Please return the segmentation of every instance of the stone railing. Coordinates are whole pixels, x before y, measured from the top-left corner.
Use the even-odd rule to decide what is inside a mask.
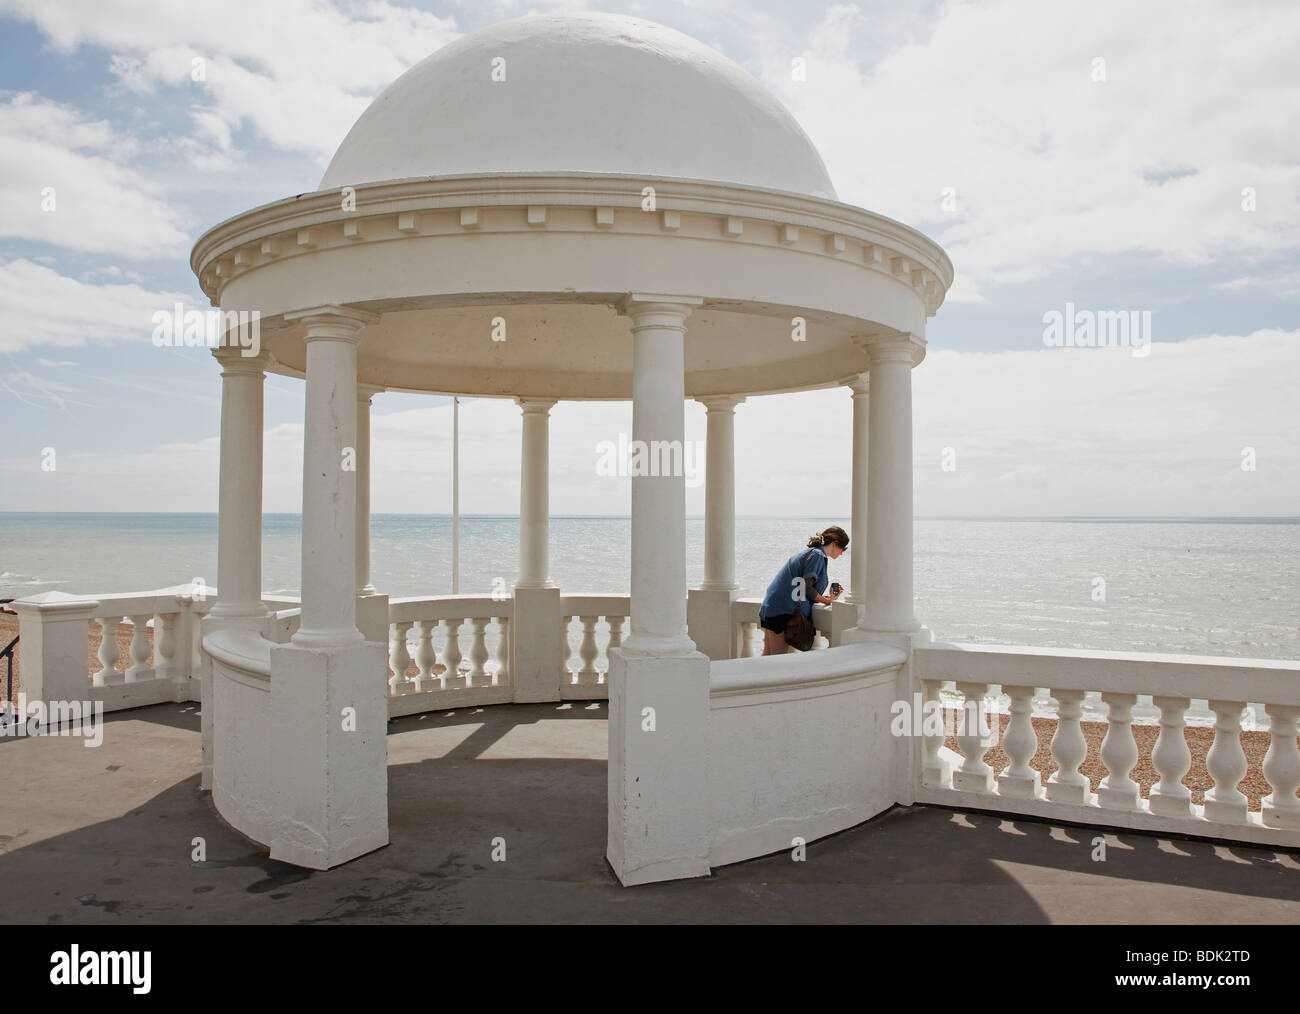
[[[630,613],[630,596],[604,595],[562,595],[560,600],[563,613],[564,644],[560,688],[561,699],[607,699],[607,678],[609,663],[609,649],[620,647],[624,634],[624,626]],[[575,653],[575,634],[578,646]]]
[[[759,610],[763,600],[756,598],[741,598],[734,601],[732,607],[732,620],[735,636],[735,645],[732,657],[743,658],[761,656],[763,652],[764,637],[762,629],[759,625]],[[831,608],[819,603],[812,606],[813,625],[817,632],[813,646],[814,651],[832,646]]]
[[[512,599],[497,600],[489,596],[439,596],[395,599],[389,600],[389,716],[405,715],[447,706],[502,703],[512,700],[510,669],[510,632],[513,603]]]
[[[1300,847],[1300,748],[1297,744],[1297,721],[1300,717],[1300,666],[1297,662],[960,644],[918,645],[913,655],[913,701],[906,703],[913,792],[917,801],[1044,817],[1091,825],[1146,830]],[[1241,739],[1242,712],[1260,705],[1268,718],[1270,743],[1259,772],[1272,790],[1253,813],[1238,786],[1249,770]],[[1184,732],[1186,711],[1195,700],[1206,701],[1216,720],[1206,765],[1212,784],[1198,805],[1183,780],[1192,763]],[[1140,758],[1133,730],[1133,710],[1146,695],[1159,712],[1159,731],[1149,759],[1158,777],[1146,799],[1130,775]],[[1101,694],[1107,728],[1098,753],[1107,773],[1093,792],[1089,778],[1078,770],[1089,754],[1080,711],[1089,692]],[[1057,768],[1046,781],[1029,763],[1039,749],[1032,714],[1035,692],[1045,687],[1057,709],[1049,753]],[[990,709],[990,698],[1000,692],[1009,698],[1009,722],[1000,744],[1010,764],[998,775],[983,760],[1000,720]],[[947,692],[961,696],[954,730],[960,751],[945,748],[943,732],[914,711],[937,713]]]
[[[147,592],[80,597],[52,591],[11,603],[19,618],[21,640],[19,646],[23,691],[30,700],[100,700],[107,712],[169,701],[199,700],[199,620],[215,600],[216,589],[184,585]],[[90,654],[97,635],[99,643],[91,663]]]

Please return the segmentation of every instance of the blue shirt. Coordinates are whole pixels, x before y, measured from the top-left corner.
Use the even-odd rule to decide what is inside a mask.
[[[815,596],[823,593],[829,584],[827,571],[828,559],[823,549],[815,547],[801,550],[790,557],[769,585],[759,611],[760,620],[779,615],[793,616],[795,603],[799,602],[801,611],[805,617],[811,618],[811,606]],[[802,590],[796,581],[800,576],[804,577]],[[802,562],[806,554],[807,558],[806,566]]]

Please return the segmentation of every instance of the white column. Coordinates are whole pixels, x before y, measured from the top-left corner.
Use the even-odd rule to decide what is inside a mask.
[[[383,391],[384,387],[357,385],[356,423],[356,532],[355,537],[356,581],[356,594],[360,596],[376,594],[376,590],[371,581],[370,564],[371,439],[370,419],[373,395]]]
[[[707,441],[706,445],[705,564],[704,579],[700,588],[707,590],[733,590],[738,587],[735,577],[735,485],[734,434],[735,408],[746,400],[742,397],[717,396],[697,399],[706,407]]]
[[[357,347],[360,328],[378,318],[364,312],[333,306],[286,315],[286,319],[301,319],[306,325],[307,360],[302,525],[301,625],[291,642],[309,647],[339,647],[360,642],[363,637],[356,624],[356,471],[343,468],[345,449],[355,461],[357,410]]]
[[[848,382],[853,402],[852,485],[850,548],[850,586],[844,597],[845,602],[861,607],[865,602],[867,586],[868,525],[869,417],[869,374],[861,374]]]
[[[632,503],[631,634],[621,647],[609,649],[608,837],[606,858],[623,885],[708,875],[711,837],[708,742],[710,661],[687,634],[685,559],[685,399],[684,350],[685,320],[700,298],[630,294],[619,308],[633,323],[633,456],[630,462]],[[638,456],[660,460],[645,475],[638,466]],[[646,732],[645,717],[655,715],[655,732]],[[653,449],[677,449],[659,459]],[[662,468],[665,458],[678,467]]]
[[[869,344],[870,366],[869,431],[867,502],[867,566],[870,574],[866,589],[863,628],[877,632],[906,633],[919,630],[913,606],[913,483],[911,370],[924,345],[914,335]]]
[[[522,412],[521,478],[520,495],[520,572],[516,588],[553,588],[549,573],[549,413],[556,401],[549,399],[516,398]]]
[[[261,599],[261,557],[264,358],[243,356],[239,347],[224,347],[213,352],[222,367],[222,397],[220,451],[217,599],[208,615],[215,617],[261,617],[268,613]]]
[[[703,303],[700,298],[633,295],[624,300],[622,312],[633,320],[633,467],[637,447],[647,449],[646,463],[664,459],[654,449],[665,445],[677,448],[679,466],[668,475],[634,475],[631,482],[631,632],[623,647],[627,654],[674,655],[694,652],[696,646],[687,635],[685,559],[685,485],[684,462],[685,409],[684,339],[686,319],[693,307]]]

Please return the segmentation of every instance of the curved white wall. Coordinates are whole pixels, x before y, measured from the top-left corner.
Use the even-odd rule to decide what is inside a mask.
[[[900,650],[878,644],[857,644],[814,652],[713,662],[709,725],[709,774],[713,840],[708,858],[712,867],[791,849],[795,837],[810,842],[867,820],[896,803],[895,766],[902,756],[898,741],[890,733],[891,706],[897,695],[896,679],[907,656]]]
[[[258,843],[269,846],[273,836],[274,814],[271,797],[270,760],[270,681],[246,674],[213,657],[212,661],[213,721],[213,802],[219,814],[234,828]]]

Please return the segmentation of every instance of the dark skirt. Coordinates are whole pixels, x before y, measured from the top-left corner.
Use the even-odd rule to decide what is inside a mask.
[[[789,622],[792,618],[794,614],[781,614],[768,617],[760,620],[760,626],[779,634],[783,634]]]

